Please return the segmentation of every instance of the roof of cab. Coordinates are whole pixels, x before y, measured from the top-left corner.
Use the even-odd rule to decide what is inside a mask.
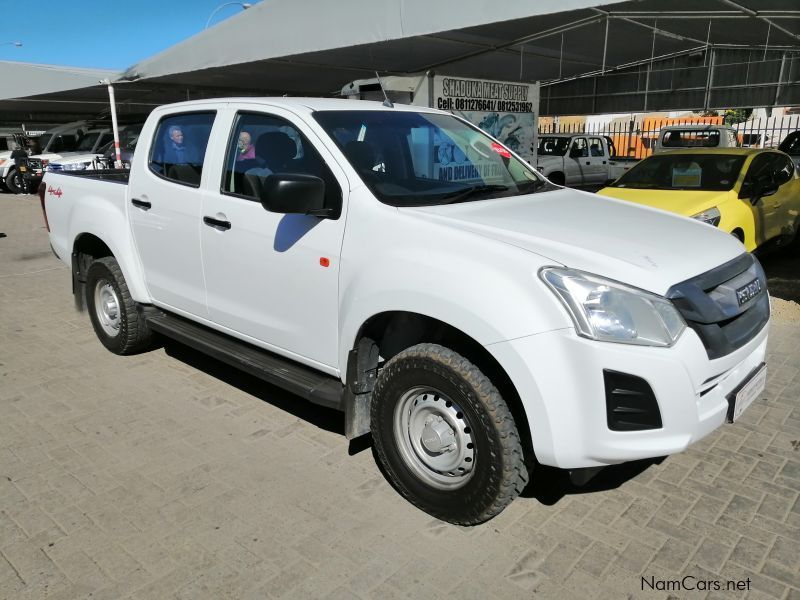
[[[722,124],[694,123],[688,123],[686,124],[673,124],[665,125],[660,128],[661,131],[668,130],[688,130],[693,131],[716,130],[734,130],[731,126]]]
[[[733,147],[718,148],[714,147],[710,148],[684,148],[666,149],[662,152],[655,154],[648,158],[655,156],[661,156],[685,154],[717,154],[740,155],[748,156],[750,155],[769,152],[780,152],[776,149],[772,148],[755,148]]]
[[[189,101],[164,105],[156,110],[163,111],[192,107],[233,105],[242,104],[278,107],[301,112],[357,110],[362,111],[400,111],[429,112],[443,114],[450,114],[445,111],[419,106],[414,106],[395,103],[391,109],[380,102],[334,98],[290,97],[231,97]]]

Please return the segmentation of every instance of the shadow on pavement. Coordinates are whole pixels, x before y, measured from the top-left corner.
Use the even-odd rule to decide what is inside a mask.
[[[245,392],[321,429],[344,436],[344,413],[312,403],[299,396],[293,394],[219,361],[189,347],[170,340],[164,340],[164,349],[167,355]]]
[[[767,275],[768,288],[771,296],[800,303],[800,239],[792,245],[765,253],[757,255]]]
[[[576,485],[570,480],[569,471],[536,464],[530,482],[520,496],[524,498],[534,498],[544,505],[553,506],[565,496],[585,494],[616,489],[626,482],[634,478],[655,464],[660,464],[665,458],[658,458],[635,461],[606,467],[584,485]]]

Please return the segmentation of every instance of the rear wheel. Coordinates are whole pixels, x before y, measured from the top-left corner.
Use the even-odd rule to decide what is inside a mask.
[[[141,316],[136,309],[136,303],[131,297],[122,272],[115,258],[105,257],[93,261],[88,269],[86,286],[87,304],[91,321],[96,334],[103,345],[113,353],[123,355],[137,353],[152,347],[152,334]]]
[[[470,525],[481,523],[497,515],[522,491],[529,480],[518,432],[510,411],[498,391],[481,371],[457,353],[436,344],[421,344],[405,350],[388,361],[376,382],[371,409],[371,426],[377,455],[391,484],[406,498],[422,510],[438,518],[455,524]]]

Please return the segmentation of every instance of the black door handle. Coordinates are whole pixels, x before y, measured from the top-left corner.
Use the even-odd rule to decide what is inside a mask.
[[[132,205],[133,205],[144,210],[148,210],[153,207],[152,206],[151,202],[137,199],[135,199],[135,198],[131,200]]]
[[[588,162],[587,160],[586,165],[590,165],[591,164],[589,160]]]
[[[219,220],[208,216],[204,216],[203,220],[206,225],[222,230],[229,230],[231,227],[231,222],[229,221]]]
[[[607,164],[607,161],[603,160],[605,161],[602,161],[602,164],[605,164],[603,165]]]

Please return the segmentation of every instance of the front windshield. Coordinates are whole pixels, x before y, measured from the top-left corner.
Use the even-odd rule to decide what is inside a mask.
[[[713,154],[687,154],[669,153],[651,156],[636,165],[613,183],[611,187],[642,189],[719,191],[727,191],[732,189],[738,177],[745,159],[745,155]]]
[[[546,136],[539,138],[538,145],[537,155],[542,156],[563,156],[566,154],[570,141],[570,137],[550,137]]]
[[[321,111],[313,113],[315,118],[339,147],[366,184],[380,201],[395,206],[426,206],[527,194],[545,186],[545,182],[527,164],[516,158],[503,146],[494,141],[477,128],[450,115],[401,111]]]
[[[100,132],[88,132],[81,138],[76,147],[76,151],[83,152],[90,152],[94,146],[96,141],[100,135]]]
[[[39,154],[37,153],[42,152],[48,147],[49,143],[53,136],[53,133],[45,133],[37,137],[30,138],[30,145],[34,154]]]

